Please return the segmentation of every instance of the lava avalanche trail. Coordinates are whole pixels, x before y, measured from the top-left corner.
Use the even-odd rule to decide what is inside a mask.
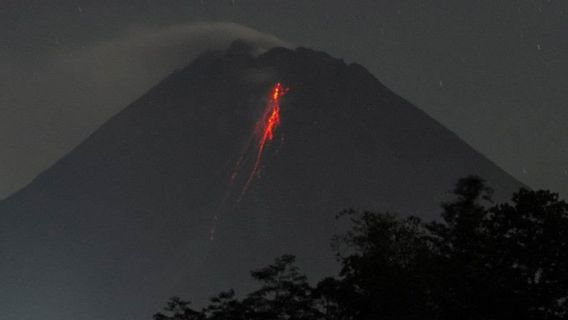
[[[247,157],[248,152],[252,146],[252,141],[256,141],[255,145],[256,149],[256,153],[254,157],[254,162],[251,170],[240,192],[239,201],[248,189],[251,183],[258,174],[264,151],[267,145],[274,137],[275,132],[280,124],[280,109],[281,99],[289,90],[279,82],[273,86],[266,106],[261,116],[255,126],[254,132],[250,142],[238,161],[231,177],[231,182],[233,182],[239,173],[239,171]]]

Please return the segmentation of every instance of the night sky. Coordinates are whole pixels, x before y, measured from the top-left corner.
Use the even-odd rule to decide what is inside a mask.
[[[202,50],[220,48],[235,38],[244,38],[267,45],[304,46],[322,50],[351,62],[361,63],[386,85],[428,113],[520,180],[535,188],[549,188],[568,196],[568,93],[566,76],[568,72],[568,2],[563,0],[505,1],[426,1],[422,0],[392,1],[366,0],[359,1],[317,0],[305,1],[283,0],[125,0],[121,1],[99,0],[5,0],[0,7],[0,121],[0,197],[5,197],[21,187],[80,142],[104,121],[121,109],[174,69],[185,65]]]

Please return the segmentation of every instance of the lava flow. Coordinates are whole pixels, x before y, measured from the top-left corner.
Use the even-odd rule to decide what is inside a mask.
[[[256,124],[254,132],[253,140],[257,141],[256,146],[256,156],[255,156],[251,171],[242,189],[239,199],[245,194],[252,181],[258,174],[259,168],[266,145],[273,139],[275,131],[280,123],[280,103],[283,95],[288,92],[288,88],[284,88],[282,84],[278,81],[272,88],[269,100],[261,117]],[[238,173],[239,168],[240,168],[248,150],[250,149],[250,145],[249,145],[237,163],[233,174],[230,180],[234,180]]]

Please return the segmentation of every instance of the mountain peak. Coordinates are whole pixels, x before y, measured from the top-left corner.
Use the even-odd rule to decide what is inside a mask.
[[[90,137],[23,190],[0,203],[2,238],[0,250],[8,258],[0,267],[5,290],[12,292],[12,299],[0,301],[0,309],[7,310],[6,319],[71,319],[82,313],[82,320],[143,318],[154,313],[171,294],[181,294],[201,303],[211,294],[228,288],[249,289],[248,270],[264,265],[283,253],[295,253],[303,270],[316,279],[335,272],[338,267],[328,241],[343,226],[335,220],[336,213],[345,208],[354,207],[394,211],[434,218],[447,190],[459,178],[472,173],[486,178],[500,200],[517,188],[520,184],[437,122],[388,89],[359,64],[348,64],[327,54],[304,48],[274,48],[256,56],[248,44],[238,41],[223,53],[205,53],[186,68],[173,73],[94,132]],[[278,126],[271,127],[271,140],[259,145],[259,131],[267,113],[278,109]],[[286,92],[275,103],[273,91],[279,84]],[[36,292],[58,292],[48,299]]]
[[[233,41],[225,53],[227,55],[248,55],[252,56],[257,52],[258,48],[257,48],[252,44],[244,40],[239,39],[234,41]]]

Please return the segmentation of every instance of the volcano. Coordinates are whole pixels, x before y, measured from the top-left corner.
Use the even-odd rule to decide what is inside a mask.
[[[9,298],[0,302],[3,319],[80,320],[149,319],[171,295],[179,295],[200,303],[219,291],[233,288],[242,294],[252,286],[248,271],[266,265],[284,253],[296,254],[301,269],[314,281],[336,272],[338,267],[329,244],[332,236],[346,227],[334,218],[340,210],[351,207],[413,214],[427,219],[436,218],[439,205],[458,178],[471,174],[481,175],[496,189],[496,199],[503,200],[521,184],[416,107],[387,88],[359,64],[345,62],[314,50],[275,48],[258,55],[245,43],[237,42],[225,52],[206,52],[184,69],[177,70],[99,128],[90,137],[20,191],[0,203],[1,252],[0,285]],[[283,90],[276,107],[271,98],[278,83]],[[269,136],[258,133],[271,125]]]

